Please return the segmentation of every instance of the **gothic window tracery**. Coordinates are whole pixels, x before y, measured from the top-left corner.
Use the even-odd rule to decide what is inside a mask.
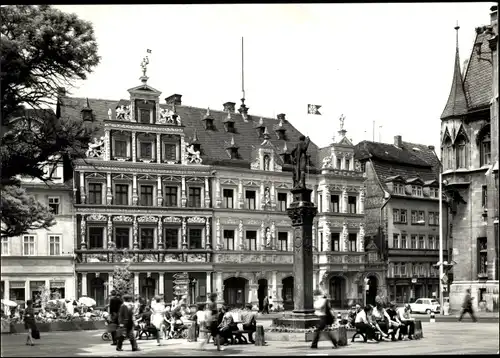
[[[456,139],[456,148],[457,154],[456,158],[457,168],[467,168],[467,160],[466,149],[467,142],[463,135]]]

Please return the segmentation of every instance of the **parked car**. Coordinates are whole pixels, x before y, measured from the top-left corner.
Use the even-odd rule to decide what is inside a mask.
[[[440,312],[440,306],[439,302],[435,299],[431,298],[418,298],[414,303],[410,303],[410,308],[412,313],[423,313],[430,314],[431,312],[438,313]]]

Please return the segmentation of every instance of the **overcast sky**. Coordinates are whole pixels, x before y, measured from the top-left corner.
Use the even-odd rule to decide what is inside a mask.
[[[392,143],[394,135],[402,135],[404,141],[439,145],[440,116],[450,92],[455,52],[455,25],[458,20],[461,63],[469,57],[475,36],[475,27],[490,23],[489,8],[496,3],[348,4],[166,5],[109,5],[55,6],[66,12],[72,12],[93,23],[99,46],[100,64],[85,82],[80,83],[71,95],[107,99],[127,99],[129,88],[140,84],[140,64],[148,49],[152,50],[148,68],[149,84],[162,92],[161,99],[179,92],[185,105],[221,109],[224,102],[231,101],[240,104],[241,92],[241,37],[244,36],[245,87],[247,103],[251,115],[272,117],[284,112],[290,122],[320,146],[327,146],[339,129],[338,117],[344,113],[346,134],[356,142],[373,137],[373,120],[376,124],[375,139]],[[306,115],[308,103],[322,105],[321,116]]]

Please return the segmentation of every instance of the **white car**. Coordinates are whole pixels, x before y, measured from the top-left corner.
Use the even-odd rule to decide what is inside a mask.
[[[431,312],[438,313],[440,312],[440,307],[439,303],[436,299],[426,298],[418,298],[414,303],[410,303],[410,308],[412,313],[423,313],[430,314]]]

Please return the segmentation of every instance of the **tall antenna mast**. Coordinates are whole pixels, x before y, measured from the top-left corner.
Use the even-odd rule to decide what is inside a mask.
[[[244,39],[242,35],[241,42],[241,68],[242,86],[242,98],[245,99],[244,79]]]
[[[379,141],[381,144],[382,140],[381,142],[381,137],[382,125],[380,125],[379,128]]]
[[[373,125],[372,136],[372,141],[375,142],[375,121],[373,121]]]

